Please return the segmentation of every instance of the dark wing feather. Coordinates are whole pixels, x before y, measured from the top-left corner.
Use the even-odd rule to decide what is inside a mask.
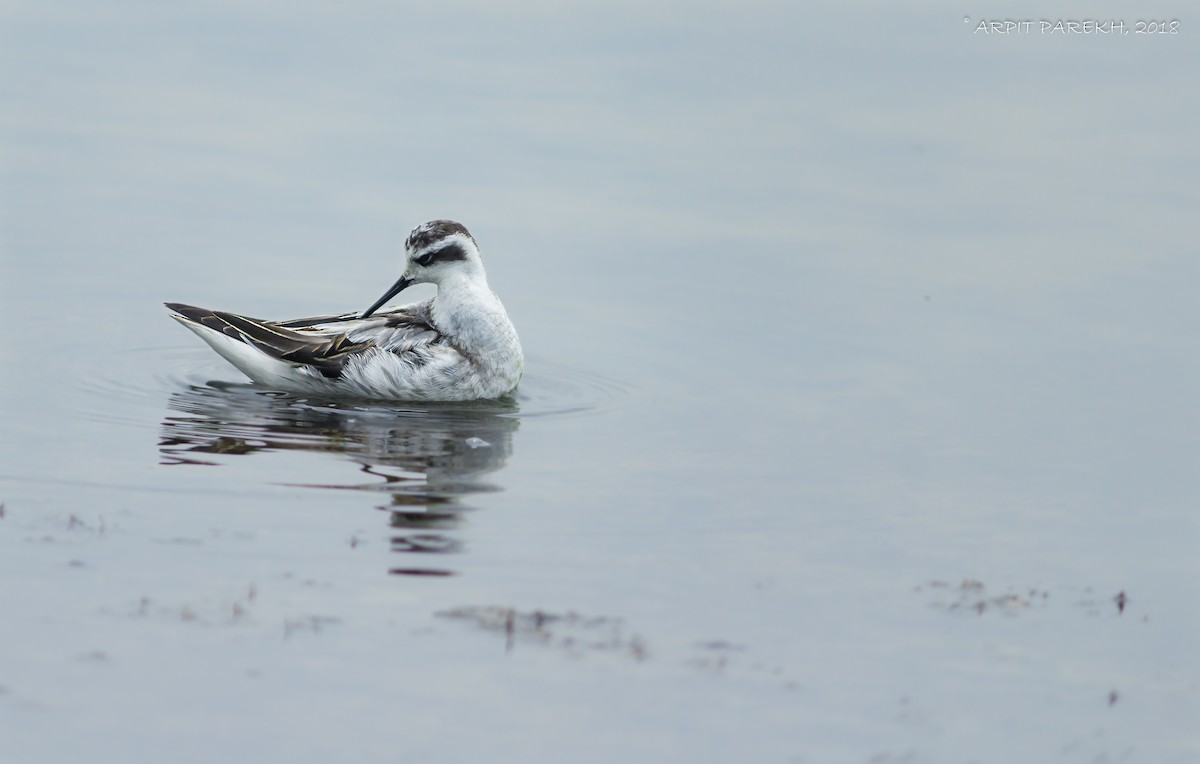
[[[338,315],[303,318],[283,321],[273,322],[275,325],[286,328],[302,328],[311,327],[317,325],[349,321],[358,319],[359,313],[346,313]]]
[[[265,321],[222,311],[214,311],[176,303],[166,303],[167,307],[188,319],[237,339],[247,342],[268,355],[283,360],[312,366],[329,378],[339,378],[348,355],[373,347],[372,341],[352,342],[346,333],[305,333],[292,330],[279,323]]]
[[[214,311],[180,303],[163,303],[169,309],[194,322],[237,339],[242,339],[241,334],[228,324],[217,317]]]

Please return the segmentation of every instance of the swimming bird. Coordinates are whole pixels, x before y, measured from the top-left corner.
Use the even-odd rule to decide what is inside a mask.
[[[448,220],[434,220],[415,227],[405,242],[406,263],[401,277],[366,312],[279,321],[268,321],[176,303],[165,303],[175,318],[256,383],[283,391],[392,400],[456,401],[499,398],[514,390],[525,366],[518,336],[499,298],[490,290],[476,241],[462,224]],[[436,297],[379,313],[378,309],[410,285],[429,282],[437,286]]]

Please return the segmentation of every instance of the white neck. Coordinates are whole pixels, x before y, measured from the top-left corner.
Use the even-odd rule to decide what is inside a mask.
[[[498,390],[504,392],[511,389],[520,378],[523,370],[523,356],[516,331],[499,299],[490,289],[480,264],[478,268],[453,274],[438,283],[438,291],[431,305],[432,321],[437,329],[452,336],[456,347],[481,369],[488,369],[488,376],[501,380]]]
[[[489,330],[494,330],[497,316],[507,321],[502,305],[491,291],[483,274],[456,273],[440,282],[432,307],[433,320],[440,330],[456,335],[469,344],[486,343]]]

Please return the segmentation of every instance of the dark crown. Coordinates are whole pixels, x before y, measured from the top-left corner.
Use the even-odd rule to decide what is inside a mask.
[[[406,241],[406,248],[412,252],[418,251],[435,242],[457,233],[464,235],[474,243],[475,241],[466,228],[460,223],[449,220],[435,220],[423,224],[413,229]]]

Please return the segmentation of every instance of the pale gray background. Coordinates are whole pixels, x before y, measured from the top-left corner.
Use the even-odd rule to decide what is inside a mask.
[[[1197,253],[1200,21],[1190,4],[865,3],[818,11],[787,3],[441,3],[46,3],[7,4],[0,13],[3,383],[0,411],[0,757],[6,762],[729,762],[1200,762],[1200,577]],[[281,318],[367,307],[396,276],[407,229],[433,216],[468,224],[527,348],[528,372],[515,405],[459,412],[408,406],[343,410],[206,385],[240,376],[166,315],[164,299]],[[974,35],[978,18],[1179,18],[1178,35]],[[586,616],[513,638],[435,613],[473,605]],[[201,466],[169,464],[178,427],[209,447]],[[450,513],[422,535],[375,507]],[[394,538],[440,545],[441,552],[402,552]],[[464,451],[465,436],[487,439],[491,451]],[[434,570],[450,576],[387,575],[395,568]]]

